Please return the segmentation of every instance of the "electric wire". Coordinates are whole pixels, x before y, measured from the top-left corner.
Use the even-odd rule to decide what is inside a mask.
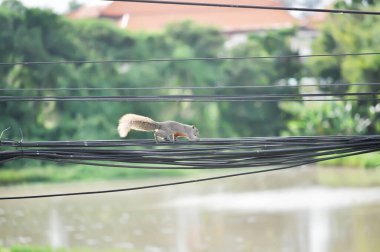
[[[282,59],[301,58],[324,57],[334,57],[357,56],[367,56],[380,55],[380,52],[362,52],[360,53],[341,53],[321,54],[291,55],[269,56],[246,56],[206,57],[179,58],[162,58],[140,59],[121,59],[99,60],[73,60],[51,61],[29,61],[7,62],[0,62],[0,66],[29,65],[43,65],[66,64],[99,64],[122,63],[138,63],[161,62],[176,62],[199,61],[212,61],[235,60],[249,60],[272,59]]]
[[[25,142],[6,140],[0,141],[0,147],[9,150],[0,152],[0,163],[8,162],[20,158],[32,158],[50,161],[80,163],[84,160],[95,161],[106,161],[97,164],[107,167],[114,163],[115,167],[141,169],[158,168],[175,170],[179,169],[232,169],[239,168],[247,171],[218,176],[125,188],[106,190],[45,194],[13,196],[1,196],[0,200],[7,200],[41,198],[98,194],[131,191],[193,183],[287,169],[332,159],[380,151],[380,135],[370,135],[366,136],[321,136],[299,137],[263,137],[204,139],[198,142],[191,142],[183,141],[172,143],[162,142],[158,144],[151,140],[107,141],[34,141]],[[134,165],[140,162],[144,165],[138,166]]]
[[[7,150],[0,152],[0,164],[16,158],[26,158],[41,159],[59,162],[82,163],[88,161],[99,161],[98,165],[108,166],[109,162],[118,162],[109,166],[126,168],[167,169],[174,168],[178,169],[229,168],[262,166],[264,162],[272,165],[281,164],[285,157],[293,158],[293,162],[299,162],[301,157],[306,158],[337,153],[341,151],[343,153],[365,148],[370,149],[379,147],[380,140],[379,136],[354,136],[339,138],[330,136],[327,140],[321,137],[315,137],[259,138],[217,139],[203,139],[199,142],[193,142],[183,141],[172,143],[165,142],[157,144],[152,140],[122,141],[75,141],[29,142],[1,141],[1,148],[15,148],[15,150]],[[164,167],[158,167],[157,164],[164,164]],[[140,163],[144,166],[135,165]],[[294,155],[298,156],[294,159]]]
[[[363,97],[366,99],[371,96],[369,100],[378,100],[379,99],[380,92],[349,92],[347,93],[313,93],[291,94],[264,94],[242,95],[129,95],[107,96],[0,96],[0,102],[19,101],[113,101],[144,102],[220,102],[251,101],[310,101],[355,100],[363,100],[358,97]],[[342,99],[337,99],[332,97],[345,97]],[[317,99],[322,97],[327,97],[327,99]],[[319,97],[316,99],[311,99],[313,97]],[[346,97],[356,97],[354,98],[345,98]],[[306,97],[310,99],[305,99],[303,97]]]
[[[290,7],[274,6],[252,5],[243,5],[234,3],[230,4],[223,3],[223,4],[216,3],[198,2],[174,1],[152,0],[115,0],[118,2],[135,2],[139,3],[160,4],[178,5],[195,6],[211,7],[230,8],[239,8],[250,9],[273,10],[278,10],[276,11],[284,10],[289,11],[312,12],[334,13],[343,14],[350,14],[371,15],[380,15],[380,12],[376,11],[355,10],[345,9],[330,9],[310,8]]]
[[[339,87],[362,86],[369,86],[374,87],[379,86],[380,88],[380,83],[345,83],[327,84],[321,83],[319,84],[291,85],[225,85],[203,86],[182,86],[178,87],[172,86],[161,86],[139,87],[73,87],[51,88],[47,87],[41,88],[0,88],[0,91],[8,91],[6,92],[19,91],[116,91],[126,91],[131,90],[135,91],[142,90],[202,90],[225,89],[242,89],[271,88],[300,88],[315,87],[330,88]]]
[[[283,167],[281,168],[277,168],[261,170],[241,173],[230,174],[221,176],[217,176],[204,178],[188,180],[172,182],[168,183],[154,184],[143,186],[124,188],[115,189],[107,190],[87,191],[77,192],[63,193],[43,194],[33,195],[11,196],[0,196],[0,200],[10,200],[31,199],[44,198],[57,197],[76,196],[85,195],[102,194],[111,193],[133,191],[157,188],[164,187],[196,183],[208,181],[235,177],[260,173],[273,171],[290,168],[294,167]]]

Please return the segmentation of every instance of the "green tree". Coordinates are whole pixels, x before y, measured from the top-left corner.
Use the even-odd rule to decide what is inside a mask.
[[[370,15],[364,16],[360,15],[330,15],[314,45],[314,51],[318,53],[335,53],[358,52],[375,52],[380,50],[380,27],[374,24],[379,23],[379,17]],[[376,83],[380,78],[380,58],[378,55],[368,56],[332,57],[322,59],[322,58],[310,60],[309,66],[314,76],[318,76],[319,82],[331,84],[338,83]],[[351,111],[351,117],[357,117],[370,122],[363,133],[370,134],[375,134],[379,132],[380,128],[380,110],[377,95],[370,95],[356,102],[351,102],[353,108]],[[329,85],[328,88],[321,86],[321,90],[328,92],[372,92],[376,93],[380,92],[380,85],[340,86]],[[355,1],[351,7],[358,7],[360,1]],[[380,6],[372,6],[371,8],[375,10]],[[372,4],[370,0],[367,4]]]
[[[289,48],[289,40],[294,31],[278,31],[257,35],[251,35],[248,42],[231,49],[224,48],[226,37],[218,30],[189,22],[173,24],[161,33],[131,33],[116,27],[113,23],[102,20],[92,20],[72,21],[45,10],[25,8],[13,1],[13,5],[3,4],[0,8],[0,58],[1,62],[33,61],[94,60],[199,57],[215,57],[221,55],[231,56],[287,54],[294,53]],[[285,87],[289,77],[298,79],[300,72],[300,62],[283,60],[249,61],[198,61],[127,64],[123,63],[103,64],[89,64],[17,65],[10,67],[1,67],[1,86],[7,88],[42,88],[46,90],[11,91],[3,92],[4,95],[17,95],[40,96],[126,95],[215,94],[257,94],[291,92],[297,92],[297,89]],[[196,124],[201,131],[202,137],[219,137],[277,135],[283,130],[290,115],[282,110],[277,102],[267,103],[262,102],[234,103],[179,103],[174,105],[169,103],[101,102],[6,102],[0,109],[1,115],[0,130],[12,125],[15,139],[19,134],[18,128],[22,128],[25,138],[50,140],[67,139],[112,139],[117,138],[116,126],[118,118],[125,113],[137,113],[152,117],[157,120],[176,120],[191,124]],[[91,87],[95,88],[156,87],[169,86],[173,87],[196,86],[202,87],[220,85],[268,85],[285,83],[285,85],[273,92],[268,89],[226,90],[222,91],[210,90],[195,91],[191,89],[175,90],[75,90],[67,90],[66,88]],[[133,132],[132,137],[147,137],[146,134]],[[44,88],[60,88],[54,91]]]
[[[263,85],[264,88],[260,88],[241,90],[234,90],[224,91],[229,94],[261,95],[266,94],[282,94],[286,93],[291,94],[299,92],[296,88],[291,88],[287,86],[288,80],[292,78],[296,79],[300,76],[301,65],[299,61],[293,60],[275,59],[277,60],[245,61],[229,61],[225,63],[224,76],[224,82],[232,86],[247,85]],[[282,130],[286,127],[286,122],[289,118],[289,114],[281,109],[278,102],[270,102],[254,101],[256,102],[236,103],[224,103],[220,105],[220,115],[231,123],[221,124],[221,130],[223,135],[244,136],[258,136],[279,135]],[[290,50],[290,39],[294,31],[292,30],[287,30],[283,31],[275,31],[259,34],[252,34],[249,38],[247,43],[236,47],[231,50],[231,55],[236,56],[256,55],[261,56],[277,55],[296,54]],[[268,85],[280,85],[276,88],[265,88]]]
[[[18,3],[8,4],[12,1],[5,1],[2,5],[0,11],[0,25],[1,33],[0,60],[3,62],[36,61],[61,60],[70,58],[75,60],[80,53],[76,49],[75,43],[76,43],[75,37],[70,37],[71,24],[65,22],[63,18],[48,11],[37,9],[22,9]],[[42,103],[28,102],[20,104],[8,102],[1,106],[0,111],[3,116],[0,127],[5,128],[9,125],[15,128],[22,127],[26,135],[39,137],[49,135],[49,127],[46,125],[51,125],[54,116],[50,116],[55,104],[51,102]],[[3,88],[36,88],[53,87],[70,81],[59,77],[69,75],[70,66],[58,65],[38,65],[32,66],[16,65],[12,67],[4,67],[1,69],[2,73],[0,80]],[[32,91],[24,95],[42,95],[42,91]],[[16,91],[5,93],[14,96]]]
[[[81,6],[81,4],[75,0],[71,0],[68,5],[69,5],[69,12],[75,11],[76,10],[80,8]]]
[[[351,114],[352,107],[350,103],[345,103],[341,101],[327,102],[320,101],[322,102],[305,102],[304,104],[291,102],[288,102],[281,104],[281,108],[293,115],[292,119],[287,122],[287,128],[283,133],[283,135],[296,135],[300,136],[321,135],[352,135],[365,133],[369,122],[368,120],[364,120],[359,117],[352,117]]]

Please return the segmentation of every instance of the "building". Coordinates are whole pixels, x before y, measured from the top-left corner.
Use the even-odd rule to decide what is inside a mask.
[[[108,5],[100,7],[98,6],[83,6],[67,15],[71,19],[92,18],[102,18],[112,20],[121,28],[133,31],[143,31],[154,32],[162,30],[170,23],[188,20],[201,24],[206,24],[219,29],[230,37],[230,41],[233,44],[240,41],[244,41],[245,34],[249,32],[285,28],[290,28],[298,24],[298,20],[285,11],[234,8],[225,8],[177,5],[160,4],[125,2],[113,2]],[[238,4],[272,6],[276,7],[283,6],[278,1],[268,0],[240,0]],[[219,3],[230,4],[231,0],[208,0],[207,3]]]
[[[114,21],[116,25],[123,29],[131,31],[138,31],[157,32],[163,30],[168,24],[188,20],[201,24],[205,24],[219,29],[229,37],[226,46],[231,47],[245,41],[249,32],[257,32],[275,29],[291,28],[297,26],[302,27],[293,42],[293,49],[298,50],[302,53],[309,53],[312,41],[316,35],[315,29],[304,22],[294,17],[288,11],[234,8],[226,8],[180,5],[158,4],[147,3],[125,2],[111,2],[110,4],[101,6],[84,6],[66,15],[72,19],[95,18],[101,18]],[[244,5],[257,5],[279,7],[283,6],[279,1],[271,0],[239,0],[239,4]],[[207,3],[231,4],[231,0],[208,0]]]

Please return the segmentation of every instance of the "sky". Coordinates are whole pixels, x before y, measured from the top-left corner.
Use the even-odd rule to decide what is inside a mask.
[[[68,4],[71,0],[20,0],[25,6],[30,7],[35,7],[48,8],[53,10],[54,12],[62,14],[63,13],[68,10]],[[77,0],[77,2],[82,3],[98,5],[110,3],[106,1],[86,0]]]

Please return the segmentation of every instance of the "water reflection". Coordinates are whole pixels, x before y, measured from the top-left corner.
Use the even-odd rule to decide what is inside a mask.
[[[49,218],[49,227],[47,235],[51,247],[54,248],[58,248],[65,247],[69,246],[69,243],[68,243],[66,230],[63,225],[61,218],[61,216],[56,208],[52,208],[50,211]]]
[[[336,189],[320,187],[314,183],[313,168],[306,168],[210,182],[190,185],[142,191],[102,195],[18,201],[8,201],[0,202],[0,246],[11,246],[16,244],[58,247],[93,248],[102,250],[139,251],[309,251],[376,251],[380,246],[380,188],[364,188],[358,189],[342,188]],[[1,188],[0,194],[17,194],[65,191],[128,187],[141,182],[121,181],[87,184],[41,185]]]
[[[316,209],[311,209],[309,212],[309,231],[308,229],[309,237],[309,248],[308,250],[312,252],[327,251],[327,246],[329,242],[328,240],[329,238],[329,216],[328,209],[324,208]]]

